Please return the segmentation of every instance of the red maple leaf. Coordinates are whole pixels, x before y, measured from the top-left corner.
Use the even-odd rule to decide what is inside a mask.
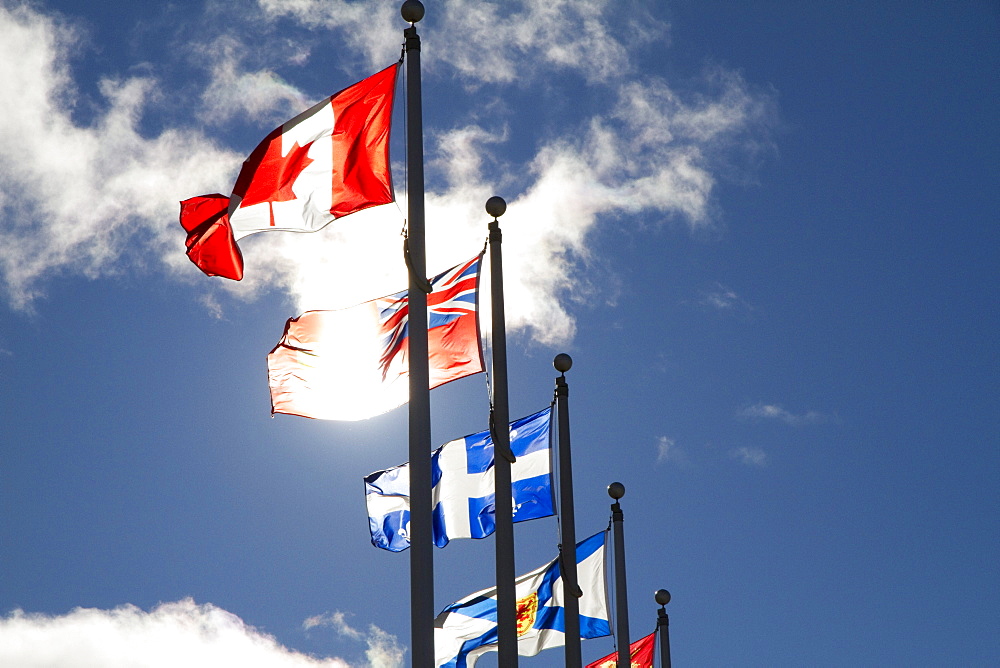
[[[241,197],[241,207],[266,202],[276,202],[289,201],[297,199],[291,187],[302,171],[314,161],[306,156],[312,142],[300,148],[297,142],[293,144],[287,155],[282,155],[282,128],[278,128],[265,138],[245,161],[233,190],[233,194]]]

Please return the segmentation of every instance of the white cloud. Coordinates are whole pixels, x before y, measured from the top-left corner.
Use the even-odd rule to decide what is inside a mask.
[[[201,96],[202,108],[198,114],[202,121],[216,125],[224,124],[239,114],[256,121],[273,121],[275,126],[310,106],[314,101],[309,99],[299,90],[283,80],[270,69],[247,71],[243,66],[242,58],[246,47],[231,36],[223,36],[203,48],[199,60],[209,65],[211,79]]]
[[[742,303],[736,292],[720,283],[716,283],[712,288],[704,292],[702,298],[701,303],[720,310],[728,311],[733,309]]]
[[[661,436],[657,438],[657,452],[656,463],[685,463],[687,460],[685,453],[676,444],[675,440],[665,436]]]
[[[399,645],[397,638],[374,625],[370,625],[367,634],[350,626],[346,620],[348,615],[339,611],[307,618],[302,625],[304,629],[309,630],[321,627],[328,627],[334,629],[339,635],[358,641],[364,640],[367,644],[366,657],[368,664],[371,668],[398,668],[403,665],[403,658],[406,650]]]
[[[18,610],[0,619],[0,665],[22,668],[51,668],[57,666],[71,666],[75,668],[106,668],[110,666],[140,666],[144,668],[217,668],[221,666],[238,666],[245,668],[350,668],[350,664],[338,658],[317,658],[290,650],[278,643],[275,638],[248,625],[235,615],[210,604],[196,604],[192,599],[160,604],[148,612],[128,604],[111,610],[77,608],[65,615],[55,616],[25,613]],[[402,665],[370,662],[370,668]]]
[[[816,423],[825,421],[826,417],[819,412],[811,410],[801,414],[795,414],[778,405],[758,403],[738,411],[737,416],[754,419],[776,419],[791,425],[800,425]]]
[[[346,620],[348,614],[338,611],[331,613],[326,613],[307,618],[303,623],[303,628],[307,630],[322,627],[328,627],[333,629],[340,635],[356,640],[363,638],[363,633],[355,629],[348,624]]]
[[[671,133],[669,115],[679,107],[676,101],[672,108],[656,104],[657,96],[665,95],[665,84],[655,82],[652,92],[635,83],[621,86],[616,106],[608,115],[591,118],[578,131],[542,144],[529,165],[530,186],[508,203],[508,212],[503,219],[504,245],[517,251],[505,253],[505,286],[509,327],[528,329],[537,340],[552,344],[572,338],[575,322],[564,306],[566,296],[573,297],[580,284],[574,280],[582,267],[595,258],[588,238],[600,223],[620,215],[642,213],[683,219],[694,229],[708,224],[709,199],[714,182],[699,146],[691,141],[686,128]],[[433,194],[428,200],[428,210],[454,230],[459,220],[482,221],[482,214],[477,212],[491,191],[474,156],[452,161],[453,165],[463,164],[467,167],[453,183],[463,183],[444,194]],[[466,141],[456,143],[474,154],[483,152],[477,145],[484,135],[466,127],[458,130]],[[708,121],[698,124],[700,137],[729,132],[732,127],[728,121],[714,125]],[[512,180],[516,166],[508,166],[501,180]]]
[[[400,27],[405,25],[399,14],[401,3],[373,0],[352,1],[344,0],[258,0],[258,4],[269,18],[290,16],[307,28],[338,29],[338,37],[348,49],[364,53],[370,68],[381,69],[388,65],[386,54],[398,54],[402,40]]]
[[[475,85],[490,83],[509,83],[532,78],[524,71],[527,60],[532,70],[574,71],[589,82],[607,81],[633,69],[626,50],[629,44],[662,38],[668,28],[635,3],[630,3],[629,12],[633,18],[626,43],[610,32],[607,15],[620,9],[620,3],[607,0],[516,0],[501,2],[482,0],[446,0],[426,5],[430,14],[418,27],[421,38],[435,46],[422,61],[431,71],[443,67],[454,68],[466,82]],[[344,0],[257,0],[269,16],[290,16],[306,27],[343,29],[343,35],[350,47],[364,52],[371,67],[384,67],[385,53],[401,42],[400,33],[399,3],[371,0],[348,2]]]
[[[631,69],[625,46],[609,32],[604,13],[616,5],[608,0],[524,0],[520,2],[485,2],[481,0],[451,0],[444,3],[440,28],[429,31],[429,38],[440,44],[440,53],[447,54],[448,64],[457,69],[466,79],[476,83],[514,82],[523,76],[524,60],[530,61],[533,67],[548,67],[557,70],[574,70],[591,82],[606,81]],[[481,47],[489,43],[487,52]]]
[[[739,447],[730,451],[730,456],[747,465],[761,467],[766,465],[767,461],[767,456],[765,452],[759,448],[749,447]]]
[[[149,78],[104,79],[99,86],[107,107],[88,127],[80,126],[71,118],[75,99],[68,59],[76,41],[73,28],[24,6],[12,8],[0,7],[0,78],[7,93],[0,98],[0,208],[5,223],[0,228],[0,271],[9,301],[16,307],[26,307],[40,294],[39,280],[67,269],[90,277],[121,270],[115,263],[125,247],[133,242],[148,246],[177,266],[186,258],[176,258],[177,193],[197,193],[232,179],[232,170],[239,160],[233,153],[219,149],[198,133],[169,130],[147,139],[136,128],[144,106],[156,96],[155,82]]]

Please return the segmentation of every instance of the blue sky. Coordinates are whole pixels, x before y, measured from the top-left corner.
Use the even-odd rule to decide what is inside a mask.
[[[608,483],[623,481],[632,636],[654,629],[656,588],[669,588],[673,659],[688,666],[996,665],[1000,588],[1000,422],[997,351],[1000,160],[1000,10],[990,2],[536,2],[429,1],[422,24],[430,270],[448,267],[478,252],[486,235],[485,199],[503,195],[512,417],[535,413],[552,398],[554,354],[568,351],[578,536],[608,525]],[[358,424],[270,416],[264,361],[288,318],[306,309],[345,305],[402,288],[397,228],[358,220],[311,235],[260,234],[244,241],[248,276],[240,285],[204,277],[185,258],[176,202],[201,193],[229,192],[241,162],[267,132],[305,107],[396,60],[403,27],[396,1],[261,0],[256,3],[0,3],[0,397],[0,657],[13,665],[147,665],[395,666],[408,664],[408,561],[369,545],[361,477],[407,460],[405,408]],[[493,584],[493,541],[456,541],[436,553],[436,608]],[[487,426],[485,379],[478,375],[433,391],[433,440],[438,445]],[[555,519],[517,525],[517,570],[525,573],[554,557]],[[400,123],[392,149],[397,189],[404,196]],[[587,661],[611,652],[611,638],[584,642]],[[562,655],[551,649],[521,665],[557,665]]]

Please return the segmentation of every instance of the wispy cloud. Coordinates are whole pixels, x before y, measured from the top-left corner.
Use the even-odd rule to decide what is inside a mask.
[[[111,610],[77,608],[65,615],[55,616],[26,613],[18,610],[0,619],[0,665],[22,668],[48,668],[52,666],[72,666],[76,668],[104,668],[108,666],[140,666],[154,668],[239,666],[245,668],[351,668],[350,664],[339,658],[317,658],[290,650],[278,643],[275,638],[248,625],[237,616],[210,604],[196,604],[192,599],[160,604],[148,612],[128,604]],[[372,663],[368,666],[395,667],[402,663]]]
[[[687,457],[683,450],[677,446],[675,440],[666,436],[658,436],[656,443],[657,455],[656,460],[656,464],[667,463],[681,464],[687,462]]]
[[[76,30],[62,20],[39,13],[27,5],[0,8],[0,78],[9,94],[0,97],[0,212],[5,220],[0,230],[0,275],[9,301],[16,307],[26,307],[41,293],[41,278],[68,271],[92,277],[121,270],[116,261],[130,243],[150,247],[168,263],[179,267],[183,258],[170,258],[166,251],[175,224],[178,192],[200,192],[230,178],[241,157],[216,147],[199,133],[167,130],[148,138],[137,129],[144,107],[156,97],[156,82],[150,78],[104,79],[99,86],[106,109],[85,127],[73,121],[74,87],[68,62],[76,41]]]
[[[555,70],[574,71],[590,81],[605,81],[632,68],[623,42],[609,32],[605,14],[615,5],[607,0],[528,0],[521,2],[484,2],[480,0],[452,0],[444,4],[445,14],[443,25],[432,36],[443,41],[441,53],[447,53],[447,63],[458,70],[466,79],[474,83],[513,82],[523,77],[523,62],[527,60]],[[491,43],[489,57],[484,57],[480,44]],[[646,25],[652,26],[656,23],[651,17]]]
[[[303,622],[303,628],[307,630],[324,627],[331,628],[340,635],[358,641],[365,641],[367,645],[366,656],[369,668],[398,668],[403,665],[403,658],[406,650],[399,645],[397,638],[374,625],[369,625],[367,633],[354,628],[347,623],[348,614],[338,611],[310,617]]]
[[[644,222],[677,219],[695,230],[711,224],[714,155],[759,133],[765,105],[735,73],[714,72],[700,94],[682,96],[655,75],[630,75],[629,46],[667,30],[650,20],[645,31],[629,31],[607,0],[502,3],[449,0],[436,6],[437,17],[426,26],[435,40],[436,76],[456,74],[463,82],[517,87],[564,85],[551,72],[576,70],[578,86],[589,80],[590,114],[535,138],[535,150],[526,159],[482,161],[511,141],[504,113],[485,119],[482,104],[458,116],[454,125],[426,136],[427,164],[440,177],[429,182],[426,200],[429,274],[454,265],[480,249],[485,236],[484,202],[502,183],[509,207],[503,220],[507,325],[547,344],[567,342],[576,332],[570,305],[594,288],[595,282],[582,280],[601,259],[590,240],[604,222],[642,213]],[[0,76],[10,94],[0,101],[0,207],[6,223],[0,230],[0,282],[11,305],[27,309],[43,293],[47,278],[61,273],[97,277],[156,262],[203,291],[250,299],[265,291],[284,291],[299,309],[340,307],[397,290],[405,281],[399,233],[405,202],[352,215],[314,235],[260,234],[241,243],[248,271],[243,282],[205,281],[183,255],[183,234],[177,223],[177,201],[206,192],[228,192],[245,155],[220,148],[199,129],[198,117],[267,117],[308,97],[271,70],[243,61],[239,24],[200,50],[211,75],[188,127],[167,128],[154,135],[139,131],[145,114],[168,104],[155,77],[108,78],[101,84],[104,111],[84,125],[72,114],[76,90],[69,62],[77,53],[73,25],[28,6],[0,10]],[[399,53],[398,5],[374,0],[260,0],[261,17],[292,19],[305,29],[333,29],[346,48],[364,52],[374,67]],[[491,43],[490,59],[482,58],[481,43]],[[646,15],[637,2],[632,4],[633,18]],[[588,51],[586,62],[570,55]]]
[[[801,414],[793,413],[776,404],[769,404],[759,403],[740,409],[737,413],[738,417],[753,419],[779,420],[791,425],[800,425],[824,422],[827,418],[821,413],[811,410]]]
[[[632,17],[622,35],[613,33],[609,21],[621,12],[620,3],[609,0],[446,0],[433,5],[434,16],[419,25],[425,40],[436,45],[423,59],[432,70],[452,69],[467,83],[476,86],[488,83],[522,83],[531,78],[522,65],[530,61],[532,70],[574,72],[592,83],[607,81],[632,69],[627,50],[629,46],[664,38],[668,26],[655,19],[641,3],[628,3],[628,15]],[[344,0],[259,0],[259,5],[270,17],[289,16],[307,27],[341,30],[352,48],[366,53],[371,67],[384,66],[386,49],[399,44],[398,4],[375,0],[348,2]],[[482,44],[490,44],[488,52],[484,52]]]
[[[717,282],[710,288],[702,292],[701,303],[721,311],[733,311],[739,308],[749,309],[750,305],[740,298],[738,294],[732,289],[722,284]]]
[[[268,18],[290,17],[307,28],[317,29],[336,30],[346,49],[364,54],[370,67],[380,69],[387,65],[386,54],[397,55],[401,44],[399,9],[401,3],[386,2],[382,0],[363,0],[359,2],[346,0],[258,0],[258,4]]]
[[[198,60],[209,66],[211,79],[202,93],[201,100],[202,106],[198,114],[201,121],[208,124],[223,125],[239,114],[255,121],[269,121],[276,125],[311,105],[313,101],[292,85],[284,81],[272,69],[248,70],[243,64],[244,45],[231,36],[223,36],[198,50],[201,56]]]
[[[363,634],[359,631],[351,627],[346,621],[347,614],[339,611],[331,613],[325,613],[307,618],[303,623],[303,629],[310,630],[317,628],[326,627],[334,629],[339,634],[356,640],[362,638]]]
[[[767,461],[767,455],[762,449],[753,447],[747,447],[743,446],[730,450],[730,456],[744,464],[751,466],[762,467],[766,465]]]

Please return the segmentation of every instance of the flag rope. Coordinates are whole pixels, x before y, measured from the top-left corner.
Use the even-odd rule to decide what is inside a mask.
[[[550,429],[549,435],[550,443],[550,471],[552,471],[553,501],[557,498],[561,498],[561,471],[558,466],[559,458],[555,456],[558,445],[558,439],[554,438],[554,434],[558,426]],[[561,572],[566,574],[566,554],[564,553],[562,541],[557,541],[557,556]],[[557,535],[562,537],[562,506],[557,506],[559,511],[555,513],[557,525]],[[557,404],[557,393],[554,392],[549,408],[555,413]],[[576,591],[567,592],[579,599],[583,593],[578,583],[576,583]]]
[[[493,409],[492,372],[493,366],[492,361],[493,357],[492,348],[492,337],[485,337],[485,342],[480,329],[480,341],[483,346],[483,361],[486,390],[490,414],[492,415]],[[487,235],[483,248],[482,253],[484,257],[489,243],[489,239]],[[477,311],[478,309],[478,301],[477,303]]]
[[[426,294],[430,294],[433,289],[431,284],[426,277],[418,274],[413,265],[409,246],[408,219],[404,216],[402,229],[404,262],[408,272],[419,289]],[[404,121],[403,125],[404,139],[404,182],[408,184],[409,173],[407,121],[408,117],[407,112],[408,105],[403,104]],[[399,62],[400,66],[404,60],[406,52],[405,41],[402,46]],[[408,189],[406,195],[409,200]],[[404,72],[404,76],[408,74]]]
[[[558,441],[552,436],[558,427],[558,422],[555,428],[550,429],[550,455],[551,459],[550,466],[552,473],[554,491],[554,495],[557,499],[561,493],[561,487],[559,475],[558,458],[555,454]],[[562,536],[562,508],[555,504],[559,511],[556,513],[557,529],[557,535]],[[557,396],[554,391],[553,398],[550,403],[550,407],[555,415],[557,400]],[[562,556],[562,545],[561,541],[557,541],[560,559]]]
[[[409,201],[409,195],[408,186],[409,182],[408,125],[408,98],[406,98],[402,106],[404,119],[403,124],[404,182],[404,194]],[[399,62],[401,66],[405,59],[406,49],[405,38],[401,48],[401,52]],[[408,219],[404,214],[403,219],[403,228],[402,233],[405,239],[407,233],[408,225]],[[401,69],[403,77],[408,77],[405,67]],[[403,92],[404,98],[407,94],[407,87],[404,83]]]
[[[608,549],[606,545],[606,555],[607,561],[611,567],[606,569],[605,580],[606,592],[609,615],[608,622],[612,632],[611,636],[614,650],[613,654],[617,655],[619,649],[617,639],[617,602],[616,597],[611,594],[617,594],[615,578],[609,578],[606,573],[614,573],[617,566],[615,560],[614,550]],[[609,517],[609,522],[606,530],[611,536],[613,524],[613,512]]]
[[[553,473],[553,485],[558,496],[555,498],[561,498],[562,487],[561,482],[561,467],[559,467],[559,461],[557,456],[553,456],[552,462],[550,467]],[[562,537],[562,507],[557,504],[558,512],[556,513],[557,523],[557,535]],[[556,427],[550,430],[551,448],[551,452],[555,453],[558,443],[557,439],[552,438],[552,434],[558,429],[558,421]],[[557,391],[554,390],[552,399],[550,405],[555,413],[558,397]],[[560,557],[562,556],[562,542],[557,540]]]
[[[433,289],[431,284],[426,277],[419,275],[416,271],[413,265],[409,247],[409,239],[408,234],[404,233],[404,240],[403,244],[404,260],[406,266],[409,274],[419,289],[426,294],[430,294]]]
[[[408,198],[409,194],[406,188],[408,185],[408,155],[407,151],[408,147],[407,136],[407,105],[404,100],[402,107],[404,118],[403,124],[404,182],[404,192]],[[403,222],[401,233],[405,240],[407,235],[408,223],[408,219],[406,215],[402,210],[399,204],[398,198],[394,196],[393,203],[399,212]],[[405,60],[406,48],[405,39],[401,46],[401,51],[397,65],[405,78],[406,72],[402,66]],[[403,89],[403,95],[406,96],[406,87],[404,84]],[[395,190],[394,184],[390,184]]]
[[[489,404],[489,424],[488,428],[492,439],[495,445],[499,442],[496,431],[495,408],[491,383],[489,377],[491,371],[493,367],[492,360],[492,345],[491,348],[490,364],[486,371],[487,379],[487,393]],[[516,463],[516,458],[509,448],[495,448],[494,453],[494,457],[498,450],[505,460],[511,464]],[[487,236],[483,249],[484,256],[486,251],[489,246],[490,240]],[[491,331],[495,331],[496,323],[491,320]],[[490,268],[491,274],[491,282],[494,269],[492,262]],[[492,336],[490,340],[492,343]]]

